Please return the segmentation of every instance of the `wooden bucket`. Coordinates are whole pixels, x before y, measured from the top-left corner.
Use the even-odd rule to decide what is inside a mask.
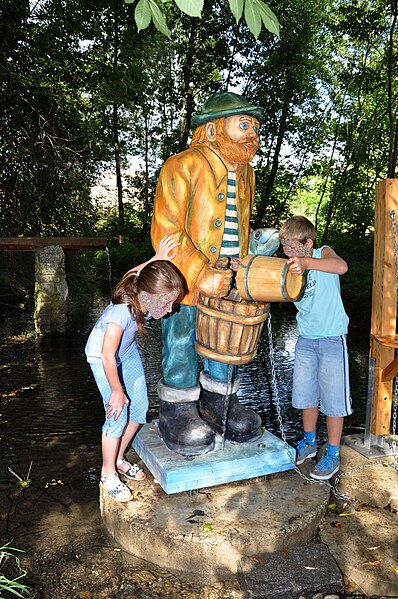
[[[210,297],[200,293],[198,299],[197,309],[195,350],[200,356],[220,362],[234,365],[245,364],[251,361],[256,355],[258,340],[264,323],[268,315],[269,309],[269,304],[245,301],[238,297],[240,301],[223,298]]]
[[[258,255],[248,255],[243,258],[236,275],[236,286],[241,297],[247,300],[263,302],[284,302],[299,301],[305,286],[305,276],[291,273],[288,269],[286,259],[274,257],[270,257]]]

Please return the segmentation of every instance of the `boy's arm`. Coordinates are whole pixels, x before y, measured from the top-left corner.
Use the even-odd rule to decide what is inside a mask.
[[[322,249],[322,258],[300,257],[293,257],[288,259],[287,263],[289,266],[289,271],[295,274],[303,274],[305,270],[315,270],[333,274],[341,275],[346,273],[348,269],[347,263],[340,257],[336,253],[332,248],[327,246]]]

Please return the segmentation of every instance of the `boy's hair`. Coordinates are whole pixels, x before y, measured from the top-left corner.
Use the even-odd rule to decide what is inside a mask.
[[[123,276],[112,292],[112,302],[115,304],[127,303],[129,307],[130,312],[135,314],[137,327],[142,336],[147,336],[143,328],[145,318],[141,308],[138,296],[141,290],[151,294],[164,294],[175,290],[179,292],[174,303],[179,303],[188,291],[186,282],[184,277],[177,267],[169,261],[163,260],[156,260],[148,263],[139,273],[135,272],[129,273]]]
[[[304,244],[308,239],[310,239],[315,243],[316,238],[316,234],[314,225],[305,217],[301,216],[295,216],[287,220],[285,224],[281,228],[279,232],[279,236],[282,241],[287,239],[291,239],[298,240],[299,242]]]

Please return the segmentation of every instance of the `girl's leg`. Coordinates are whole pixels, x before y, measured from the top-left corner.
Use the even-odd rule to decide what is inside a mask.
[[[102,433],[102,473],[105,477],[116,473],[116,461],[121,443],[121,438],[110,437],[105,435],[105,433]]]
[[[145,423],[148,404],[147,390],[145,376],[140,356],[136,346],[134,346],[128,358],[122,363],[121,368],[120,376],[125,388],[128,397],[130,401],[128,408],[128,421],[123,431],[117,456],[117,469],[122,472],[126,473],[131,467],[128,462],[120,463],[124,458],[124,454],[140,425]],[[145,479],[145,472],[142,470],[135,473],[134,479]]]
[[[131,440],[132,440],[140,424],[136,422],[129,421],[123,432],[122,436],[120,440],[120,443],[116,459],[118,460],[122,460],[124,456],[124,453]]]

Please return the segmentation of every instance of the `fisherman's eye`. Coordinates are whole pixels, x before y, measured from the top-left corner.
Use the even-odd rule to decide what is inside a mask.
[[[247,130],[249,125],[247,125],[249,124],[245,122],[241,122],[239,125],[240,128],[246,130]]]

